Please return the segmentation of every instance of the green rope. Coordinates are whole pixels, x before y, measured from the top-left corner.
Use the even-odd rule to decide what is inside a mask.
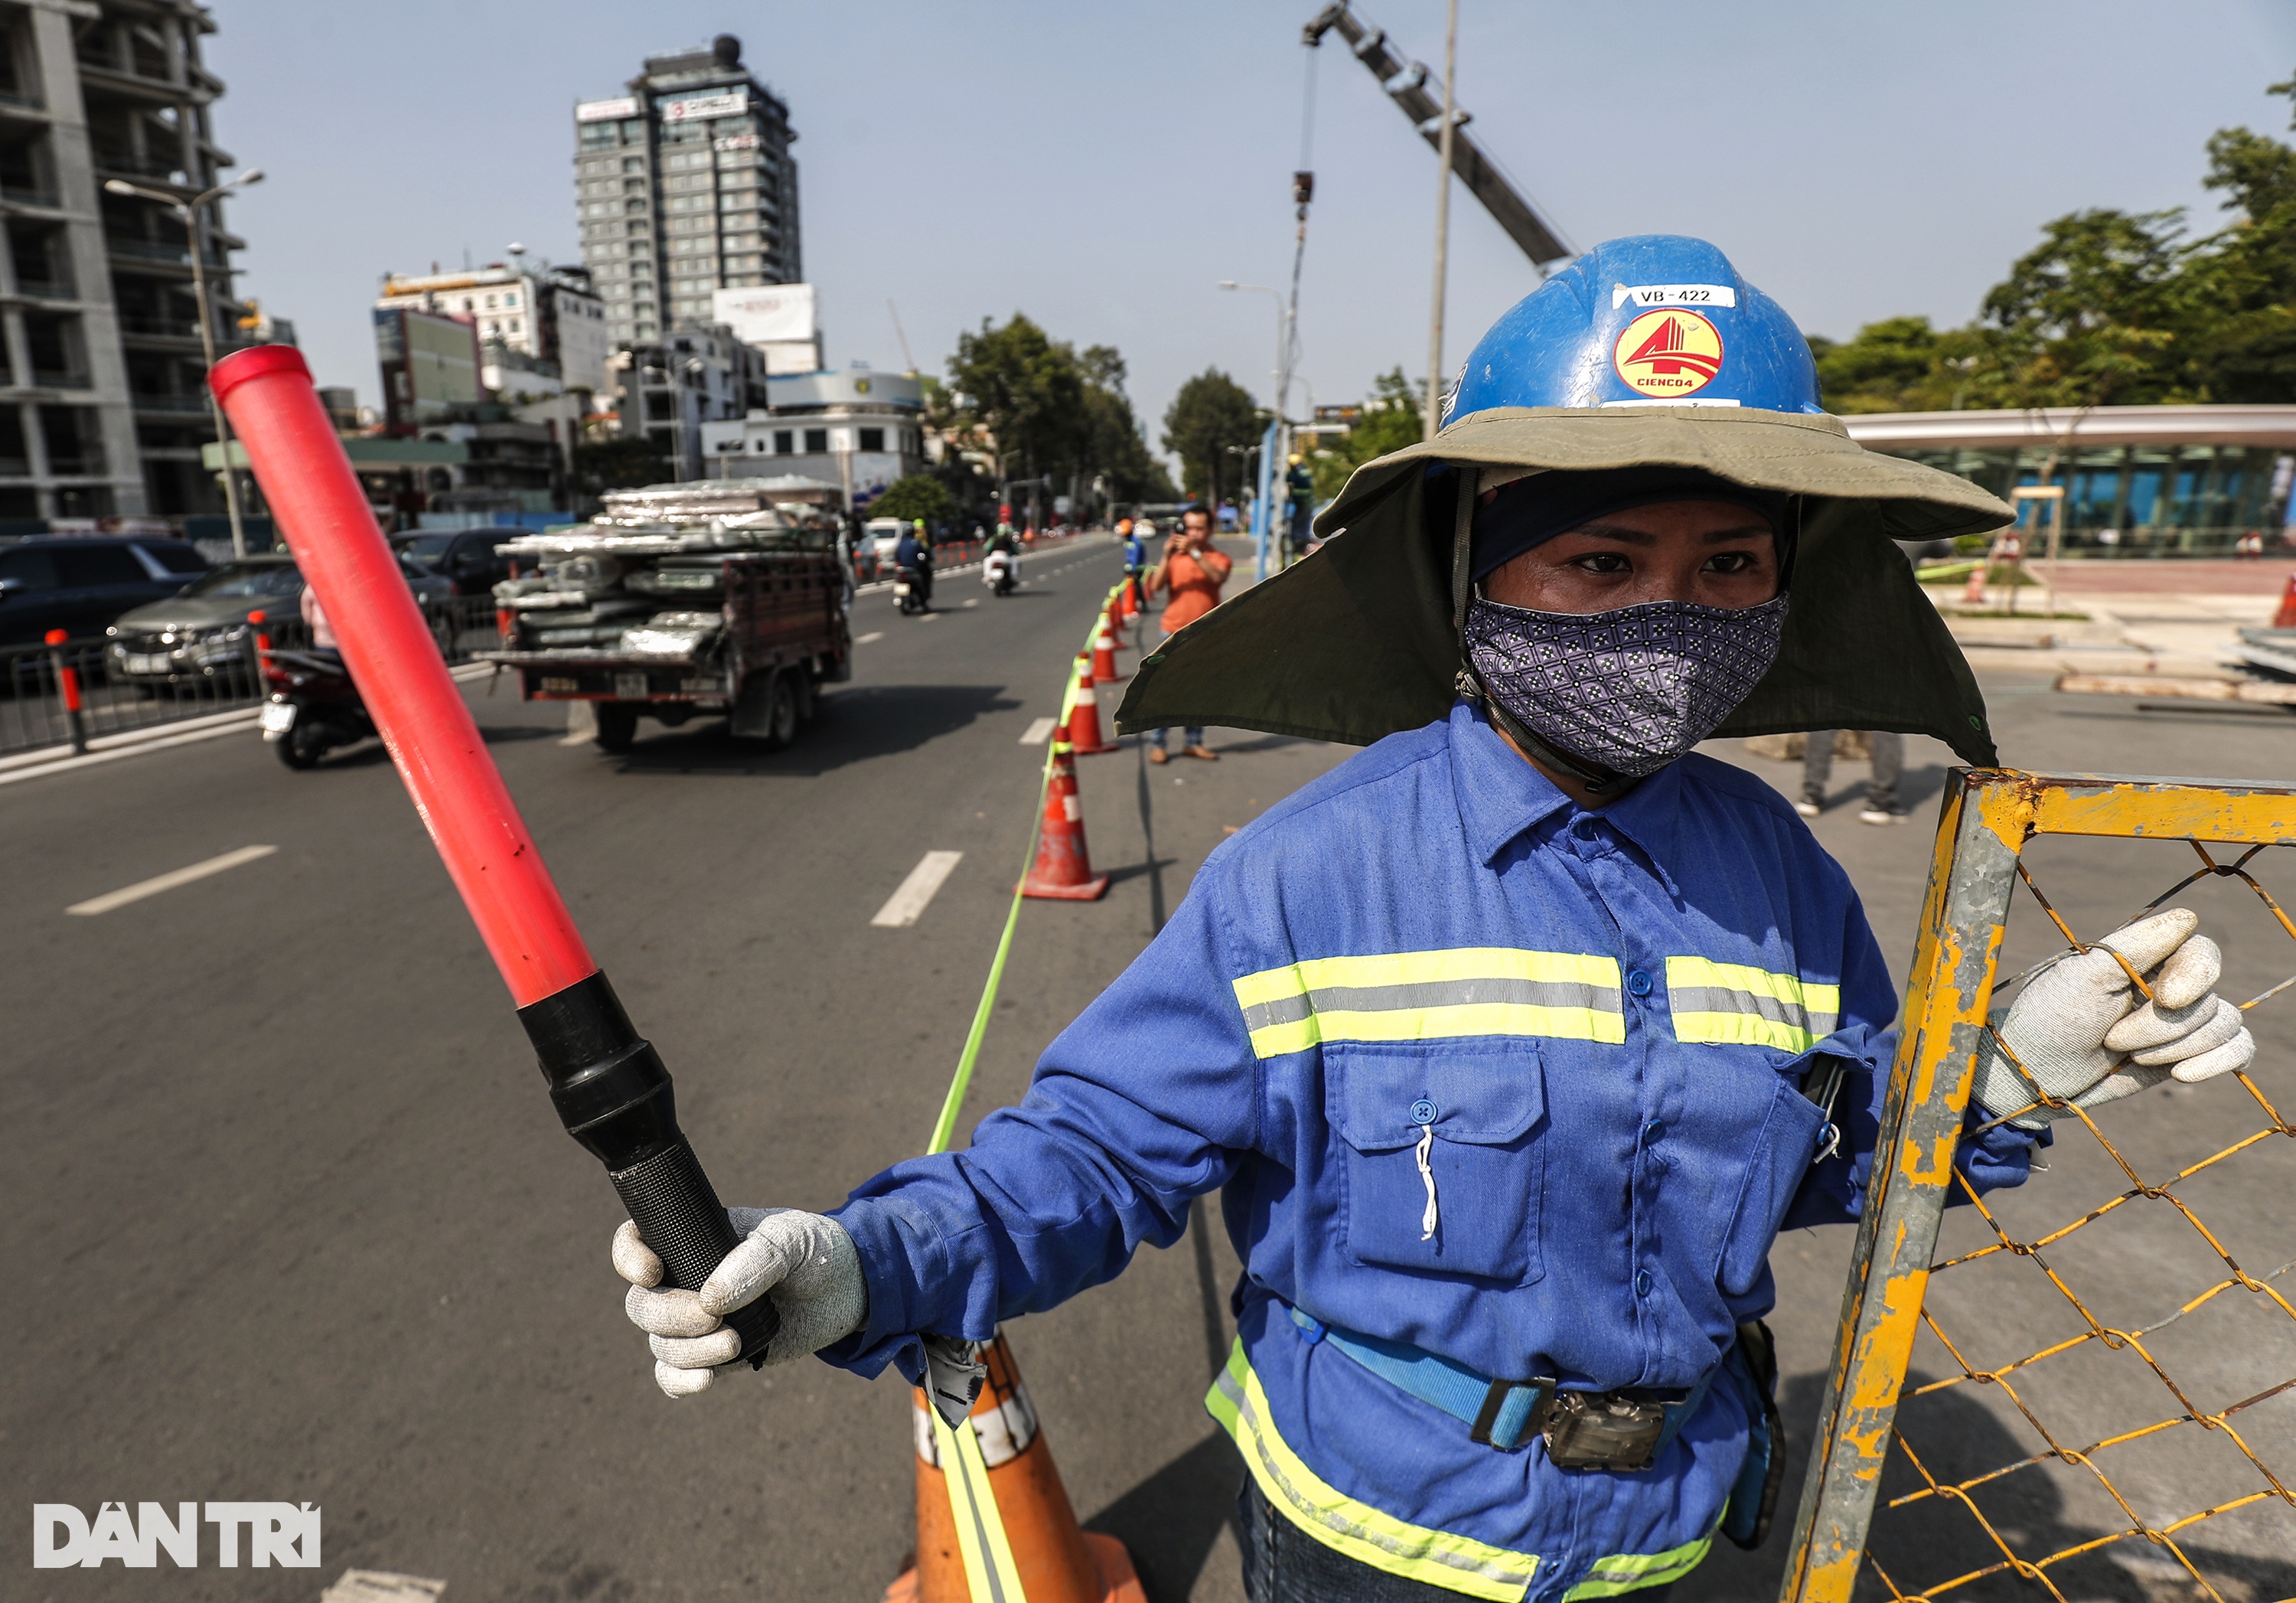
[[[1063,737],[1058,730],[1047,741],[1047,756],[1042,770],[1023,861],[1021,880],[1017,882],[1006,918],[965,1043],[934,1126],[926,1151],[928,1156],[947,1151],[972,1078],[996,999],[1021,908],[1026,876],[1033,863],[1052,768],[1054,746]]]

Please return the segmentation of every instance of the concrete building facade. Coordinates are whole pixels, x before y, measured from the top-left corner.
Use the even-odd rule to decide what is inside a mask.
[[[857,510],[901,477],[926,471],[922,383],[915,376],[857,369],[767,377],[765,409],[701,427],[701,448],[709,474],[724,477],[767,477],[794,474],[847,486]]]
[[[648,58],[623,95],[575,106],[577,197],[586,264],[605,304],[608,333],[614,347],[655,340],[672,328],[709,324],[716,290],[797,282],[802,278],[795,139],[786,105],[742,64],[740,41],[726,34],[709,46]]]
[[[611,358],[618,380],[619,432],[625,437],[644,437],[670,465],[671,476],[680,481],[715,475],[703,439],[705,427],[764,410],[769,398],[766,358],[724,326],[683,328],[661,339],[637,342]]]
[[[187,198],[217,184],[234,159],[215,143],[210,110],[225,87],[201,63],[201,39],[216,27],[207,10],[189,0],[11,0],[0,5],[0,520],[216,513],[223,498],[200,453],[212,437],[204,392],[200,319],[206,318],[221,350],[241,342],[229,253],[244,243],[225,231],[219,205],[207,208],[199,222],[209,304],[198,305],[183,225],[170,209],[151,201],[111,195],[102,186],[115,177]]]
[[[410,307],[470,319],[489,366],[537,374],[554,374],[564,387],[600,391],[606,388],[606,361],[612,349],[605,307],[585,268],[514,260],[474,269],[423,275],[385,275],[376,308]],[[488,387],[501,390],[512,385],[490,381]]]

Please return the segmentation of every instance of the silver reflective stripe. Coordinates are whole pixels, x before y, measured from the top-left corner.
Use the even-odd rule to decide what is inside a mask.
[[[1620,990],[1573,982],[1539,981],[1505,977],[1482,977],[1382,986],[1317,988],[1304,994],[1254,1004],[1242,1009],[1247,1032],[1303,1020],[1319,1013],[1397,1011],[1406,1009],[1482,1004],[1508,1004],[1619,1012],[1622,1005]]]
[[[1742,1013],[1808,1032],[1819,1038],[1833,1032],[1836,1016],[1833,1014],[1812,1014],[1800,1003],[1730,988],[1688,986],[1669,987],[1669,1005],[1677,1013]]]

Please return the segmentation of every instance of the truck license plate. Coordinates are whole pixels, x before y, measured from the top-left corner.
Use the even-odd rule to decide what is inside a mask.
[[[643,699],[649,695],[648,677],[642,671],[633,672],[617,672],[614,676],[614,694],[619,699]]]

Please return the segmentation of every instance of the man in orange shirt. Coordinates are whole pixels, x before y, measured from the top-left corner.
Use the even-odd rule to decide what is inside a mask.
[[[1167,539],[1161,563],[1151,578],[1150,593],[1161,589],[1169,596],[1160,619],[1161,630],[1168,637],[1210,612],[1219,602],[1221,587],[1232,571],[1232,560],[1213,547],[1210,513],[1193,508],[1183,514],[1182,530]],[[1183,755],[1214,761],[1218,756],[1205,745],[1203,728],[1189,727],[1185,729]],[[1164,728],[1147,730],[1149,760],[1160,765],[1169,760]]]

